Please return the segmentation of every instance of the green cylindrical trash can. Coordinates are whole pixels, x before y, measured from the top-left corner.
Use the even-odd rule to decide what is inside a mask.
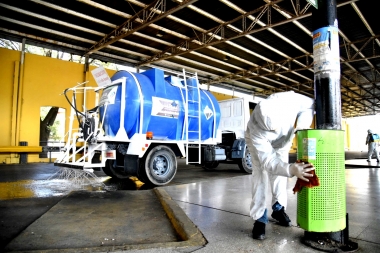
[[[346,197],[345,172],[344,130],[315,130],[302,130],[297,132],[297,158],[311,163],[315,166],[315,172],[318,177],[320,182],[320,186],[311,188],[303,187],[297,196],[297,222],[300,227],[309,232],[334,232],[343,230],[346,226]]]

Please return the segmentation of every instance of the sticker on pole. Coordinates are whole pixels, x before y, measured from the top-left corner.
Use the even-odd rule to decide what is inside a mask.
[[[152,116],[156,116],[174,118],[178,118],[179,116],[179,102],[174,100],[171,100],[163,98],[156,97],[152,97],[152,110],[151,114]]]
[[[101,66],[91,71],[92,74],[98,86],[101,87],[111,84],[111,80],[108,74],[104,68],[104,67]]]
[[[303,138],[303,146],[302,155],[303,153],[302,159],[304,159],[307,161],[311,160],[315,160],[316,158],[316,138]]]
[[[326,71],[330,71],[340,73],[340,61],[339,46],[339,42],[338,27],[324,27],[317,30],[313,32],[313,47],[314,65],[314,69],[315,73]]]

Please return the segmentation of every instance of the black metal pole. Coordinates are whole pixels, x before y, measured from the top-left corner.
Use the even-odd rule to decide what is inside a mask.
[[[328,129],[341,130],[341,102],[340,79],[340,61],[338,27],[337,14],[337,5],[336,0],[318,0],[318,9],[313,8],[312,16],[313,24],[313,45],[314,67],[314,79],[316,107],[316,129]]]
[[[340,64],[339,41],[337,13],[337,4],[336,0],[318,0],[318,8],[313,8],[312,16],[313,24],[313,46],[314,68],[314,82],[316,113],[316,129],[341,130],[341,102],[340,79]],[[357,243],[351,242],[348,238],[348,214],[346,214],[346,228],[341,231],[320,233],[305,231],[304,242],[314,248],[326,251],[327,249],[332,252],[343,251],[351,251],[358,248]],[[336,243],[331,243],[333,241]]]

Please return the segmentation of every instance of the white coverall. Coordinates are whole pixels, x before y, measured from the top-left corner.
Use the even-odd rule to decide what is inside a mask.
[[[276,201],[286,209],[287,201],[287,193],[286,189],[287,185],[287,177],[293,177],[289,171],[288,157],[296,129],[309,129],[314,116],[314,99],[290,91],[273,94],[266,99],[258,103],[253,112],[248,123],[245,135],[246,144],[251,155],[252,165],[252,199],[250,207],[250,216],[255,220],[262,217],[266,208],[267,198],[267,191],[270,183],[272,193],[272,206]],[[297,119],[296,128],[294,127]]]

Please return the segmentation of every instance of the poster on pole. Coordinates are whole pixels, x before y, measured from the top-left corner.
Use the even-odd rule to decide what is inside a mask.
[[[111,80],[108,74],[104,68],[104,67],[101,66],[91,71],[92,74],[98,86],[101,87],[111,84]]]
[[[339,32],[337,27],[325,27],[318,29],[313,32],[313,45],[314,67],[314,72],[316,73],[329,71],[332,72],[340,73],[340,64],[339,41]]]

